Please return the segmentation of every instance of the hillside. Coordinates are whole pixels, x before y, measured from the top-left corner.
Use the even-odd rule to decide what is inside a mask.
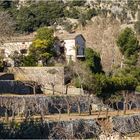
[[[0,95],[0,138],[4,139],[8,138],[49,139],[98,139],[102,140],[109,139],[133,139],[140,138],[140,1],[134,0],[10,0],[1,0],[0,3]]]
[[[56,35],[61,38],[65,39],[70,36],[69,35],[81,34],[85,37],[86,41],[86,47],[89,47],[93,49],[98,52],[99,52],[101,58],[102,66],[103,64],[103,69],[107,72],[113,69],[114,68],[120,67],[122,58],[122,56],[118,47],[116,43],[117,38],[120,32],[127,27],[134,29],[134,24],[123,24],[118,21],[118,20],[110,18],[111,17],[106,18],[98,16],[97,16],[93,18],[88,22],[86,26],[82,28],[80,27],[77,29],[76,29],[74,33],[69,33],[60,29],[56,31]],[[73,20],[74,24],[76,21],[71,19],[72,22]],[[139,37],[138,39],[140,40]]]
[[[113,67],[114,64],[116,67],[120,65],[121,61],[121,55],[119,50],[116,44],[116,39],[121,29],[121,24],[116,20],[112,20],[109,18],[104,18],[96,17],[86,26],[84,30],[81,31],[84,36],[86,39],[87,47],[93,48],[94,49],[98,52],[100,53],[101,60],[103,67],[105,71],[111,70]]]
[[[86,46],[94,49],[100,53],[102,64],[105,71],[109,71],[120,66],[121,64],[122,57],[118,48],[116,45],[116,41],[117,37],[121,30],[128,26],[134,28],[135,21],[139,21],[139,11],[140,3],[139,1],[129,0],[126,1],[122,0],[95,0],[73,1],[64,0],[60,1],[47,1],[45,2],[36,0],[26,1],[27,0],[11,1],[7,2],[4,0],[0,2],[0,9],[8,11],[12,16],[14,18],[14,22],[16,22],[16,31],[19,35],[19,33],[29,34],[36,31],[40,27],[45,26],[49,26],[53,27],[59,37],[63,36],[67,36],[68,33],[59,30],[66,30],[69,32],[82,33],[86,40]]]

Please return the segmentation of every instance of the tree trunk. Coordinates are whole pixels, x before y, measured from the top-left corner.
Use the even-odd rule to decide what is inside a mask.
[[[70,117],[70,113],[71,107],[69,103],[67,103],[67,113]]]
[[[109,109],[107,107],[106,112],[106,119],[108,116]]]
[[[12,120],[15,120],[15,113],[12,109]]]
[[[36,86],[33,86],[33,94],[36,95]]]
[[[44,118],[44,113],[42,109],[41,112],[40,116],[41,114],[41,119],[43,122]]]
[[[84,94],[83,91],[83,87],[81,83],[81,88],[82,94]]]
[[[118,115],[119,115],[119,111],[118,102],[116,102],[117,114]]]
[[[90,103],[89,108],[89,115],[93,114],[91,113],[92,107]]]
[[[55,94],[54,85],[52,85],[53,95]]]
[[[68,116],[70,116],[70,108],[67,109]]]
[[[99,118],[101,111],[101,107],[98,114],[98,117],[96,118]]]
[[[123,65],[124,61],[124,56],[122,56],[121,64],[121,68],[123,68],[123,67],[124,63]]]
[[[125,116],[126,112],[126,103],[124,101],[124,108],[123,113]]]
[[[128,110],[131,110],[131,103],[128,103]]]
[[[61,110],[59,110],[59,120],[60,122],[61,114]]]
[[[67,95],[68,91],[68,85],[66,85],[66,90],[65,94]]]
[[[5,113],[6,123],[8,120],[8,110],[6,109]]]
[[[70,115],[71,106],[67,98],[65,98],[66,103],[67,107],[67,114]]]
[[[119,110],[118,102],[115,103],[116,105],[117,110]]]
[[[126,104],[127,106],[126,101],[127,103],[126,98],[126,94],[127,94],[125,90],[123,94],[124,98],[124,102],[123,107],[124,105],[123,110],[123,114],[126,114],[126,108],[127,110]]]
[[[18,118],[20,115],[20,110],[18,106]]]
[[[80,103],[78,103],[78,112],[80,116],[81,114],[81,112]]]

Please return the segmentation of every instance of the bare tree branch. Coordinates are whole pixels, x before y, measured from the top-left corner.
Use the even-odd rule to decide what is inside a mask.
[[[6,12],[1,11],[0,14],[0,43],[4,43],[5,41],[9,40],[12,35],[13,37],[15,23],[10,15]]]

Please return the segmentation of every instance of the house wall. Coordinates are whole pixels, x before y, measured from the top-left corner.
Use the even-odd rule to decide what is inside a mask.
[[[32,43],[33,42],[12,42],[10,43],[4,43],[4,44],[0,46],[0,48],[5,50],[5,57],[7,57],[15,51],[21,52],[19,51],[22,49],[28,49]]]
[[[28,50],[30,46],[32,43],[33,42],[13,42],[9,43],[4,43],[4,44],[0,46],[0,50],[2,50],[5,60],[6,61],[13,66],[14,66],[14,62],[13,61],[9,56],[13,54],[15,51],[20,52],[21,49],[27,49]]]
[[[65,52],[66,58],[69,63],[70,59],[75,62],[76,60],[76,54],[75,41],[76,40],[72,39],[70,40],[64,40],[65,44]]]

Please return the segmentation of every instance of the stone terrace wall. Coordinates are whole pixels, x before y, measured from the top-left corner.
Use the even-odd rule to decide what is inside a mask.
[[[14,67],[12,68],[8,68],[8,72],[13,73],[15,76],[15,80],[28,81],[35,81],[44,86],[44,92],[45,92],[49,93],[48,92],[52,93],[52,88],[51,84],[52,82],[55,86],[55,91],[58,92],[63,92],[64,84],[64,67]]]
[[[112,118],[113,126],[113,130],[117,131],[118,132],[123,134],[127,134],[131,133],[140,132],[140,114],[136,114],[138,115],[133,115],[127,116],[123,117],[125,116],[117,116]]]
[[[8,93],[21,94],[29,94],[33,93],[32,88],[28,86],[27,86],[23,83],[19,81],[11,80],[0,80],[0,93],[3,94],[7,93],[6,94]]]
[[[27,122],[23,122],[18,125],[18,128],[14,126],[9,123],[3,124],[5,123],[1,123],[2,130],[1,132],[0,139],[41,139],[53,139],[51,140],[60,139],[93,139],[93,138],[97,139],[98,136],[101,132],[101,128],[95,120],[87,119],[89,120],[84,120],[80,119],[82,120],[64,121],[57,122],[53,121],[41,121],[37,122],[33,121]],[[10,131],[13,130],[15,131]]]
[[[68,107],[71,106],[70,112],[73,113],[78,113],[78,108],[80,104],[80,109],[81,113],[88,112],[89,110],[89,105],[92,104],[97,104],[101,106],[101,109],[104,108],[104,104],[102,103],[95,97],[94,96],[89,98],[89,97],[84,95],[82,96],[51,96],[41,95],[42,94],[34,96],[32,95],[10,95],[12,96],[4,95],[0,95],[0,116],[4,116],[5,115],[5,111],[8,110],[9,112],[13,112],[16,114],[14,115],[20,114],[25,115],[29,112],[33,114],[31,115],[35,115],[43,113],[44,115],[58,113],[60,112],[57,110],[61,110],[61,113],[67,113]],[[95,111],[95,110],[96,109],[92,110]]]

